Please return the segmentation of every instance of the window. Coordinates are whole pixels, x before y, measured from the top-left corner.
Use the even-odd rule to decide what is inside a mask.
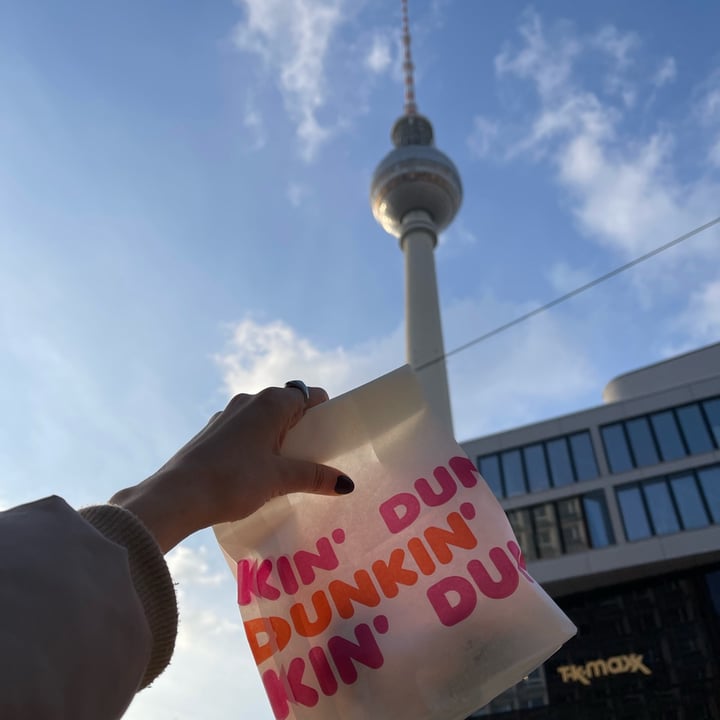
[[[716,465],[708,468],[700,469],[697,474],[709,510],[714,523],[720,523],[720,466]]]
[[[562,553],[562,549],[559,532],[555,516],[555,509],[553,503],[545,503],[545,504],[533,507],[531,509],[536,535],[536,542],[539,558],[545,558],[557,557]]]
[[[519,449],[502,452],[500,456],[506,497],[522,494],[526,492],[523,468]]]
[[[626,422],[626,427],[630,441],[636,465],[640,467],[659,463],[657,451],[647,418],[641,417]]]
[[[637,485],[623,487],[617,490],[617,497],[622,514],[625,528],[625,533],[628,541],[634,541],[649,537],[653,534],[649,523],[640,489]]]
[[[587,429],[570,435],[505,450],[500,453],[487,454],[477,458],[477,464],[481,474],[495,495],[499,498],[515,496],[570,484],[574,482],[595,479],[599,474],[590,434]]]
[[[712,451],[714,447],[706,424],[699,405],[695,404],[691,404],[676,409],[677,415],[688,447],[691,454],[697,454]]]
[[[564,437],[547,442],[546,446],[553,485],[557,487],[566,485],[574,482],[574,477],[566,440]]]
[[[531,516],[529,510],[525,508],[507,512],[507,515],[521,549],[527,560],[532,560],[538,557],[535,547],[534,536]]]
[[[500,471],[498,456],[494,454],[478,458],[478,469],[495,496],[499,498],[503,497],[502,485]]]
[[[601,429],[607,457],[611,472],[614,473],[624,472],[633,468],[633,461],[627,443],[624,430],[621,423],[606,426]]]
[[[614,543],[614,538],[610,522],[603,492],[595,492],[583,496],[583,506],[588,530],[590,537],[592,547],[596,548],[605,547]]]
[[[589,547],[580,497],[573,498],[565,499],[557,502],[557,510],[559,518],[564,548],[566,553],[572,553],[587,550]]]
[[[678,532],[680,528],[677,516],[666,481],[663,479],[643,484],[643,489],[648,508],[654,528],[655,534],[665,534]]]
[[[705,527],[711,523],[720,523],[720,465],[715,465],[667,477],[661,477],[617,488],[616,492],[629,541],[641,539],[653,535],[659,535]],[[592,536],[591,513],[589,508],[591,494],[584,497],[588,527]]]
[[[713,606],[716,614],[720,617],[720,571],[714,571],[706,574],[706,581]]]
[[[569,439],[577,480],[582,481],[594,479],[598,476],[598,471],[591,440],[589,432],[586,431],[569,436]]]
[[[720,446],[720,398],[711,398],[700,403],[692,403],[672,409],[655,412],[648,416],[642,416],[602,427],[601,432],[611,473],[624,472],[631,469],[679,459],[691,454],[707,453]]]
[[[703,408],[710,425],[716,445],[720,448],[720,398],[716,398],[714,399],[703,402]]]
[[[524,447],[523,452],[529,487],[531,492],[550,488],[550,483],[544,449],[542,444],[536,444]]]
[[[545,503],[526,508],[508,511],[507,516],[527,560],[552,558],[565,554],[585,551],[591,548],[601,548],[615,543],[610,523],[603,490],[587,494]]]
[[[669,461],[678,459],[683,457],[687,454],[685,448],[674,414],[671,409],[651,415],[651,421],[658,443],[663,461]]]
[[[706,526],[709,520],[693,474],[689,473],[672,478],[670,482],[684,529],[692,529]]]

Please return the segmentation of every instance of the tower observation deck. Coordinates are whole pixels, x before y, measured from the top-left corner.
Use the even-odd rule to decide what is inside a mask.
[[[438,419],[452,432],[452,423],[437,285],[434,256],[438,233],[448,227],[459,209],[462,198],[462,187],[459,174],[453,162],[434,146],[434,134],[430,120],[418,113],[415,98],[407,4],[407,0],[402,0],[405,88],[405,112],[394,124],[390,134],[394,147],[377,166],[372,179],[370,197],[373,214],[385,231],[398,238],[405,260],[406,361],[416,370],[432,410]]]

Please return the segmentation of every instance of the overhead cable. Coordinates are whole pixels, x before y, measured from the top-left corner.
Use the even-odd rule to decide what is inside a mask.
[[[439,356],[416,367],[415,371],[419,371],[442,361],[503,332],[572,298],[620,274],[645,261],[720,223],[720,216],[712,220],[600,276],[562,295],[479,336]]]

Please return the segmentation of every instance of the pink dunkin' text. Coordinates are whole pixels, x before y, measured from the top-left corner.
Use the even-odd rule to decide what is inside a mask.
[[[475,518],[477,509],[469,502],[463,502],[457,511],[448,513],[443,527],[429,526],[380,559],[353,573],[353,583],[329,579],[340,564],[334,547],[345,542],[346,532],[339,528],[317,541],[314,550],[300,550],[289,556],[259,560],[241,559],[237,564],[238,604],[244,607],[257,599],[267,602],[297,593],[300,588],[317,583],[323,586],[311,594],[309,608],[302,601],[291,605],[288,618],[270,615],[245,621],[244,627],[258,667],[287,646],[294,634],[310,639],[326,632],[331,624],[351,620],[358,606],[377,607],[382,600],[398,597],[404,588],[414,586],[421,576],[434,576],[442,567],[452,562],[457,550],[473,551],[479,544],[468,522]],[[352,631],[353,640],[336,634],[324,644],[312,646],[306,657],[296,657],[284,662],[279,673],[273,668],[260,672],[276,718],[282,720],[289,716],[291,703],[311,708],[318,703],[320,695],[333,696],[341,683],[351,685],[358,677],[357,664],[378,670],[384,662],[379,640],[389,629],[388,617],[378,613],[371,623],[358,623]],[[516,591],[522,579],[533,583],[518,544],[511,540],[505,547],[493,547],[481,558],[470,559],[465,565],[465,574],[441,577],[426,590],[426,597],[439,622],[450,628],[468,618],[476,608],[479,594],[492,599],[505,599]],[[422,506],[439,507],[453,499],[460,486],[471,488],[477,485],[479,476],[472,462],[458,455],[433,471],[434,484],[424,477],[414,481],[414,492],[401,492],[383,502],[378,510],[389,532],[395,534],[405,531],[421,516]]]

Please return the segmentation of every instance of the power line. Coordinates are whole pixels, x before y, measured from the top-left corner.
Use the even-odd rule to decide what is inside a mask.
[[[720,223],[720,216],[622,265],[546,303],[463,344],[444,354],[418,366],[415,371],[422,370],[503,332],[584,292],[651,258],[680,243]]]

